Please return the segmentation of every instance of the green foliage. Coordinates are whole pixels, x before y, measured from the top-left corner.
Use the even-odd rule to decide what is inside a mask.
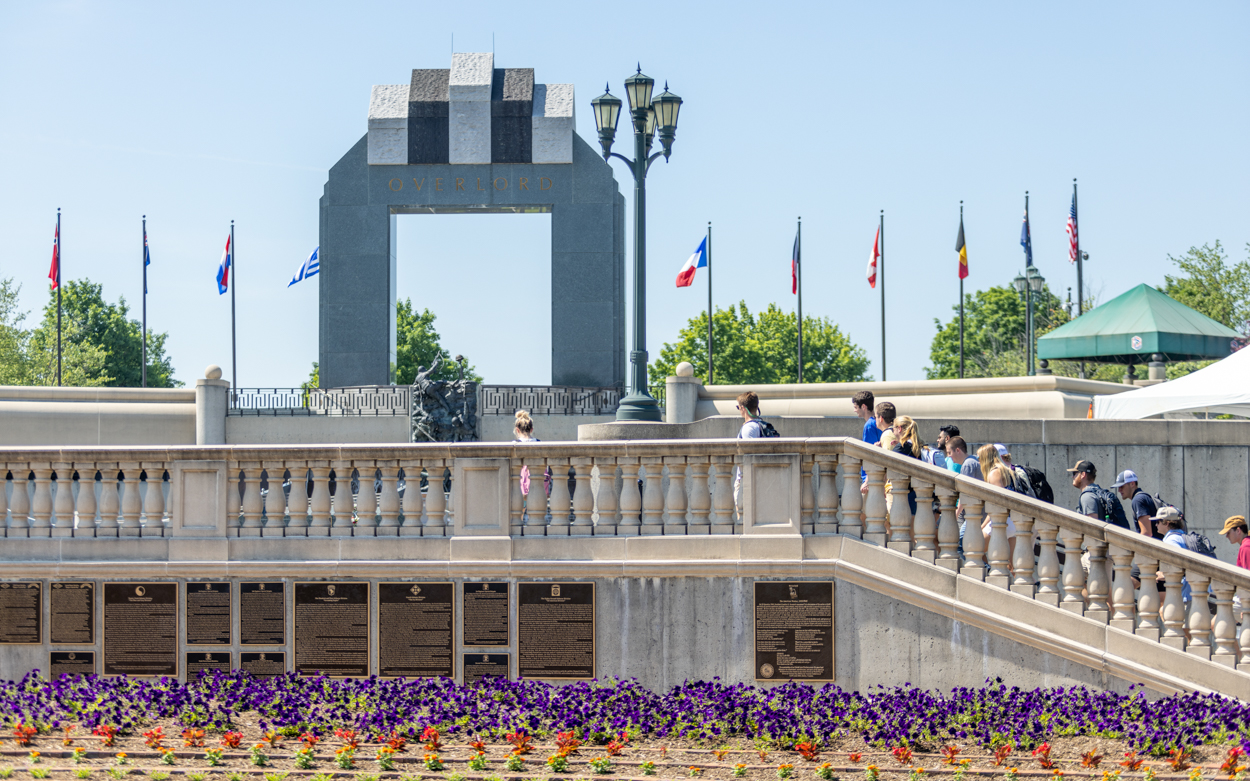
[[[30,332],[23,327],[28,313],[18,311],[17,302],[20,286],[14,286],[11,279],[0,280],[0,385],[56,385],[56,348],[55,309],[51,329],[40,328]],[[107,350],[85,338],[81,326],[76,320],[65,318],[62,327],[62,384],[68,386],[105,386],[113,379],[106,370]]]
[[[1165,285],[1159,289],[1172,298],[1245,335],[1250,317],[1250,258],[1229,267],[1225,253],[1218,239],[1213,246],[1192,247],[1180,257],[1167,256],[1177,267],[1182,276],[1165,275]],[[1250,255],[1250,243],[1246,247]]]
[[[440,336],[434,328],[435,314],[426,308],[419,314],[415,312],[410,299],[397,302],[397,341],[395,383],[402,385],[412,384],[420,366],[429,369],[437,356],[441,356],[442,362],[438,371],[431,375],[432,380],[453,380],[458,378],[458,365],[453,361],[450,353],[440,345]],[[466,380],[483,381],[471,364],[466,364]]]
[[[1019,376],[1026,374],[1025,347],[1026,304],[1022,296],[1011,287],[997,286],[965,296],[964,352],[965,360],[965,378]],[[955,304],[953,318],[945,324],[935,320],[937,332],[931,344],[930,359],[932,366],[925,368],[928,379],[950,379],[959,377],[959,307]],[[1070,318],[1059,299],[1045,287],[1034,302],[1034,322],[1037,338],[1067,322]],[[1057,374],[1067,372],[1063,371],[1052,363],[1051,369]]]
[[[26,364],[27,345],[29,341],[29,334],[22,326],[27,314],[17,310],[17,300],[21,287],[14,285],[12,279],[0,279],[0,385],[27,385],[28,370]]]
[[[797,382],[797,317],[795,313],[782,311],[775,303],[756,314],[751,314],[744,301],[725,309],[715,309],[713,317],[715,375],[713,379],[716,384],[773,384]],[[872,379],[866,373],[869,363],[866,352],[857,346],[828,319],[805,316],[804,321],[804,354],[803,369],[805,382],[843,382]],[[702,312],[680,330],[676,344],[665,343],[658,358],[650,364],[649,371],[653,382],[675,375],[676,364],[686,360],[693,365],[695,376],[707,378],[707,312]]]

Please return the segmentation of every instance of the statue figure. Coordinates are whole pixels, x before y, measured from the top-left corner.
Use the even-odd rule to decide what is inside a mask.
[[[464,356],[457,355],[455,359],[458,365],[458,379],[453,381],[430,379],[442,365],[441,355],[436,357],[429,370],[420,365],[412,386],[412,409],[411,432],[412,441],[445,441],[449,442],[472,441],[477,440],[477,383],[464,379]]]

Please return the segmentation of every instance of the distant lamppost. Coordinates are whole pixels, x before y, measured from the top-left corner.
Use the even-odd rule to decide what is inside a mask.
[[[604,158],[616,157],[628,164],[635,181],[634,290],[633,348],[630,353],[630,372],[629,393],[620,403],[616,420],[631,421],[661,421],[660,408],[648,390],[646,338],[646,301],[645,180],[651,163],[662,154],[667,161],[671,154],[682,98],[668,91],[667,83],[663,93],[652,98],[654,80],[642,74],[639,66],[637,73],[624,80],[634,132],[634,159],[611,152],[622,102],[605,89],[605,94],[591,101]],[[659,130],[662,152],[649,154],[656,129]]]
[[[1028,376],[1036,376],[1036,370],[1034,364],[1034,308],[1033,304],[1035,296],[1039,297],[1045,286],[1045,279],[1035,267],[1030,265],[1026,267],[1025,275],[1017,275],[1013,280],[1013,284],[1018,293],[1026,297],[1026,363]]]

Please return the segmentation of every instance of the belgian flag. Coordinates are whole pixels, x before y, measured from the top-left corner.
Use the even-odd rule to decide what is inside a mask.
[[[969,273],[962,212],[961,207],[961,213],[959,229],[955,248],[959,256],[959,279],[963,279],[967,277]]]

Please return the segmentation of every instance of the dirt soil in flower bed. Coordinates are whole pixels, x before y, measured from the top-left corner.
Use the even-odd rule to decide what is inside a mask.
[[[295,738],[282,738],[275,747],[265,743],[266,765],[253,765],[248,748],[264,740],[264,732],[248,714],[240,714],[235,728],[244,735],[237,750],[221,746],[220,734],[206,734],[203,748],[185,747],[180,736],[184,727],[172,720],[154,723],[167,733],[162,746],[174,750],[175,764],[163,764],[161,753],[138,736],[115,737],[113,747],[105,747],[100,737],[73,733],[68,747],[59,734],[38,736],[23,748],[10,736],[0,742],[0,778],[32,779],[31,769],[49,771],[49,778],[66,781],[89,769],[91,781],[106,781],[121,771],[133,777],[167,773],[173,781],[180,781],[190,773],[207,774],[207,781],[225,781],[232,774],[242,774],[243,781],[266,781],[266,776],[289,774],[293,780],[321,775],[338,779],[449,779],[517,781],[535,779],[629,779],[633,781],[667,781],[680,778],[778,780],[781,766],[791,764],[790,779],[809,781],[820,778],[816,770],[827,762],[834,777],[843,781],[864,781],[869,764],[877,767],[881,781],[905,781],[919,767],[927,776],[950,777],[957,771],[940,753],[914,752],[909,763],[900,762],[889,751],[867,750],[861,737],[854,734],[822,748],[816,760],[806,760],[795,750],[776,748],[762,750],[741,737],[711,747],[680,740],[631,742],[612,760],[609,773],[596,773],[588,762],[606,755],[605,746],[584,744],[567,757],[568,767],[562,774],[551,771],[545,761],[557,751],[552,743],[535,741],[522,771],[508,771],[504,765],[513,748],[511,744],[486,744],[487,770],[472,771],[468,763],[477,750],[464,742],[445,741],[436,753],[445,767],[440,772],[426,769],[427,747],[412,741],[394,756],[395,771],[381,771],[375,758],[382,743],[360,741],[353,770],[340,769],[335,760],[335,752],[344,742],[329,735],[316,744],[314,769],[296,769],[295,752],[304,746]],[[1057,737],[1050,742],[1052,760],[1065,778],[1113,780],[1116,770],[1124,780],[1143,778],[1147,766],[1161,779],[1191,779],[1196,768],[1205,780],[1229,777],[1219,769],[1229,747],[1209,745],[1195,747],[1187,770],[1174,771],[1166,760],[1148,758],[1138,771],[1130,771],[1119,764],[1130,750],[1124,741],[1085,737]],[[969,779],[1004,779],[1012,766],[1020,778],[1054,778],[1055,771],[1042,768],[1029,751],[1016,750],[997,767],[993,754],[979,747],[966,747],[953,758],[970,761],[964,770]],[[208,765],[204,748],[224,748],[219,766]],[[1103,757],[1096,767],[1082,767],[1082,756],[1092,751]],[[88,749],[84,758],[74,763],[72,751],[80,746]],[[645,774],[642,764],[654,763],[654,774]],[[31,763],[31,751],[39,751],[39,762]],[[734,776],[735,765],[745,765],[740,776]],[[118,764],[117,754],[125,754],[125,764]]]

